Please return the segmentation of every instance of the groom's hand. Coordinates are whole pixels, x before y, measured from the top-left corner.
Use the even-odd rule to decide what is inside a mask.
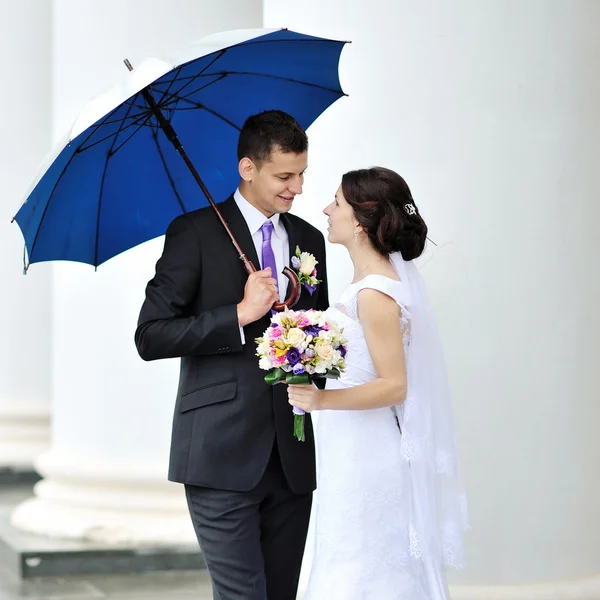
[[[271,270],[268,266],[266,269],[250,274],[246,283],[244,291],[244,298],[237,306],[237,313],[239,323],[242,327],[260,319],[269,311],[274,302],[279,301],[279,295],[277,289],[277,281],[271,275]]]

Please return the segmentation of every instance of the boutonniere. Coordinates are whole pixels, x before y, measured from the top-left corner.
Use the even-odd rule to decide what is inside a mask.
[[[291,259],[292,267],[296,270],[300,284],[304,285],[308,292],[312,295],[321,281],[316,278],[317,273],[316,266],[318,263],[314,255],[307,252],[302,252],[297,245],[295,254]]]

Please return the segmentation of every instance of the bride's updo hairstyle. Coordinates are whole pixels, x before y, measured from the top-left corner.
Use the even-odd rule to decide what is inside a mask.
[[[381,167],[351,171],[342,176],[342,191],[345,199],[352,208],[357,220],[368,236],[375,249],[384,256],[396,252],[401,252],[403,259],[409,261],[419,257],[423,252],[427,235],[427,227],[418,210],[408,186],[402,177],[392,170]]]

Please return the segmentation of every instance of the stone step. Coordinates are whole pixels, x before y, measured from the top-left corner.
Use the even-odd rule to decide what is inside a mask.
[[[28,534],[15,529],[10,523],[10,513],[18,503],[31,496],[31,484],[22,484],[16,485],[0,484],[0,564],[16,578],[21,580],[39,577],[57,577],[92,574],[114,574],[141,573],[153,571],[189,571],[205,569],[205,565],[197,545],[189,546],[148,546],[110,545],[86,541],[63,540]]]

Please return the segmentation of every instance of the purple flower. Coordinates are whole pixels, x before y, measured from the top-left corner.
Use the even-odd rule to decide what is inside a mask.
[[[287,359],[290,365],[294,366],[298,364],[299,363],[301,358],[301,354],[299,350],[297,348],[293,347],[291,348],[290,348],[286,354]]]
[[[305,283],[305,287],[311,296],[315,291],[317,287],[318,286],[314,286],[307,283]]]
[[[305,373],[305,368],[301,363],[297,363],[292,369],[294,374],[297,375]]]
[[[346,347],[342,345],[340,345],[338,349],[340,352],[342,358],[346,358],[345,357],[347,353]]]
[[[270,327],[274,328],[279,327],[278,323],[274,322],[273,321],[270,325]]]
[[[301,263],[300,259],[296,256],[292,256],[291,261],[292,267],[297,270],[300,268]]]
[[[306,335],[310,335],[314,338],[318,337],[321,330],[321,328],[317,326],[312,325],[304,329],[304,332]]]

